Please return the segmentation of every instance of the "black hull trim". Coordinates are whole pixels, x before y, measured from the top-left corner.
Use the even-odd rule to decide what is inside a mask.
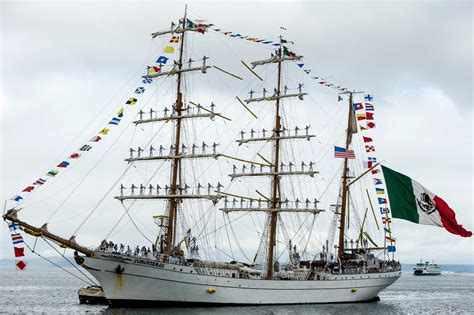
[[[79,299],[80,303],[81,304],[98,305],[96,304],[104,305],[108,305],[108,302],[106,298],[104,297],[87,296],[83,295],[79,295]]]
[[[226,304],[216,303],[194,302],[180,302],[160,301],[138,300],[126,300],[108,299],[109,308],[151,308],[149,307],[158,308],[175,308],[208,307],[224,307],[243,306],[276,305],[278,304]],[[377,296],[373,298],[368,300],[353,302],[340,302],[318,303],[305,303],[308,304],[341,304],[364,303],[371,303],[380,301],[380,298]],[[295,303],[298,304],[306,304],[304,303]],[[292,305],[290,303],[285,305]]]

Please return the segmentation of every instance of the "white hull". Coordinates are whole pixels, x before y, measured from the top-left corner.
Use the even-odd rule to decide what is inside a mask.
[[[414,268],[413,269],[413,275],[418,276],[434,276],[441,275],[441,268],[436,264],[431,264],[428,262],[424,262],[426,263],[419,262],[421,263],[416,264]]]
[[[107,298],[111,304],[132,304],[136,303],[175,304],[189,303],[194,304],[219,304],[223,305],[238,304],[254,305],[265,304],[293,304],[355,302],[366,301],[376,298],[379,292],[396,281],[401,275],[400,271],[382,273],[331,275],[331,279],[321,280],[277,280],[243,279],[205,275],[199,275],[193,267],[143,260],[132,258],[120,258],[110,255],[102,255],[94,258],[86,257],[83,266],[98,280],[105,292]],[[117,273],[116,269],[120,265],[122,273]]]

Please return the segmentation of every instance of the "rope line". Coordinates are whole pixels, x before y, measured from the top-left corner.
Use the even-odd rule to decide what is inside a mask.
[[[62,267],[57,264],[49,259],[43,256],[30,247],[25,241],[24,243],[29,250],[33,253],[47,261],[69,274],[75,277],[85,283],[89,285],[95,285],[97,284],[93,283],[88,282],[80,277],[76,275]]]
[[[122,203],[123,209],[124,207],[125,212],[129,218],[132,223],[140,234],[148,241],[151,243],[155,243],[147,237],[139,228],[135,222],[132,218],[127,208]]]
[[[115,186],[125,175],[128,171],[132,165],[133,164],[129,164],[124,171],[117,179],[114,183],[109,189],[102,197],[98,203],[94,207],[87,216],[80,224],[73,233],[72,235],[76,235],[77,233],[83,226],[92,215],[102,203],[108,195],[115,187]]]
[[[66,257],[60,252],[50,243],[43,237],[41,237],[44,241],[60,255],[70,264],[90,281],[95,285],[99,285],[100,284],[96,284],[94,280],[93,280],[88,276],[74,264]]]

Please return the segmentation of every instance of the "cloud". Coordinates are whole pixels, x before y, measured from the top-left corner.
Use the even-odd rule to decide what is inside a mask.
[[[375,94],[377,128],[374,134],[379,158],[392,167],[416,179],[447,200],[457,213],[459,222],[473,229],[472,170],[472,2],[407,3],[403,2],[311,3],[300,2],[269,5],[265,3],[195,3],[190,6],[190,17],[203,17],[225,29],[273,39],[278,38],[280,25],[287,27],[284,35],[295,42],[294,50],[305,55],[304,61],[314,72],[351,88]],[[66,148],[74,149],[96,132],[135,86],[135,79],[143,73],[144,65],[154,61],[163,44],[150,39],[149,34],[165,27],[182,15],[182,5],[149,2],[125,3],[82,2],[66,3],[24,3],[2,2],[1,133],[2,182],[1,195],[5,200],[62,158]],[[256,147],[236,147],[234,141],[240,130],[255,128],[255,121],[235,101],[235,95],[243,96],[250,90],[273,89],[275,70],[270,68],[257,70],[267,81],[260,84],[239,62],[266,58],[271,51],[253,44],[210,33],[191,35],[188,40],[196,46],[189,52],[196,60],[204,55],[211,56],[210,62],[245,77],[241,83],[221,73],[210,72],[206,79],[198,73],[186,81],[189,99],[208,104],[212,101],[238,124],[200,122],[195,130],[187,129],[187,139],[191,143],[204,135],[209,142],[217,141],[232,154],[256,158]],[[336,200],[338,180],[331,181],[339,165],[327,154],[329,148],[343,138],[345,103],[337,103],[334,92],[316,85],[290,64],[284,68],[284,78],[290,88],[303,81],[309,94],[304,103],[291,102],[285,110],[285,123],[293,127],[311,125],[318,139],[302,149],[288,146],[287,159],[322,161],[318,166],[322,171],[315,184],[310,181],[292,182],[285,187],[297,187],[306,196],[318,196],[330,186],[321,205],[327,209]],[[51,224],[51,230],[68,236],[105,193],[122,170],[129,147],[146,143],[148,126],[127,132],[65,205]],[[395,224],[399,258],[405,262],[417,262],[420,250],[440,262],[472,263],[472,239],[461,239],[439,229],[396,220]],[[59,177],[35,199],[40,203],[24,210],[24,215],[40,225],[61,203],[118,136],[111,134],[111,139],[64,177]],[[118,192],[114,189],[77,238],[86,244],[95,244],[107,234],[104,227],[110,227],[123,213],[123,207],[112,198]],[[151,238],[157,230],[150,217],[163,209],[157,206],[140,205],[132,212],[138,226]],[[215,182],[232,170],[232,162],[221,162],[211,171],[204,166],[196,166],[192,175],[195,180]],[[193,204],[188,220],[204,217],[213,218],[208,225],[201,224],[200,229],[210,232],[212,226],[222,221],[222,214]],[[247,226],[242,246],[251,253],[257,243],[254,225],[262,224],[263,217],[238,221]],[[173,102],[171,83],[160,88],[147,105],[161,110]],[[114,237],[138,244],[144,241],[127,218],[122,229]],[[128,183],[138,182],[150,174],[156,165],[139,165],[129,173]],[[262,127],[272,124],[273,107],[254,106]],[[7,232],[3,226],[1,247],[2,257],[12,255]],[[317,219],[317,230],[327,231],[331,217],[329,210]],[[253,186],[238,181],[231,188],[255,195]],[[167,145],[171,133],[162,131],[159,142]],[[287,222],[290,232],[297,229],[300,218]],[[168,172],[163,170],[156,176],[165,183]],[[253,181],[254,186],[269,187],[262,182]],[[260,153],[272,156],[268,146]],[[322,243],[327,235],[317,235]],[[217,245],[227,247],[226,239]]]

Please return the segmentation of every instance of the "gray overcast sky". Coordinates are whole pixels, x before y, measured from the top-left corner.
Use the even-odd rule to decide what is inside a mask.
[[[346,86],[371,92],[376,96],[377,116],[377,155],[389,166],[411,176],[445,199],[457,213],[458,221],[471,231],[474,227],[473,179],[472,24],[472,1],[353,2],[242,2],[190,2],[190,15],[195,19],[200,17],[229,30],[267,38],[277,38],[280,26],[287,27],[286,36],[296,42],[294,49],[305,55],[305,62],[313,71]],[[183,4],[176,2],[26,2],[2,1],[1,6],[1,199],[8,199],[63,156],[64,147],[86,141],[89,134],[79,133],[103,110],[114,110],[104,105],[131,90],[126,81],[141,74],[137,70],[154,51],[149,33],[167,26],[182,15]],[[395,227],[398,245],[398,257],[403,262],[413,262],[421,258],[434,259],[442,263],[473,263],[473,240],[460,238],[438,228],[397,221]],[[245,55],[248,60],[262,59],[268,54],[214,34],[216,41],[206,50],[217,61],[233,70],[230,59]],[[1,225],[0,257],[13,257],[7,229]],[[245,89],[226,93],[223,83],[218,83],[216,97],[229,101],[239,92],[243,96]],[[115,170],[102,171],[97,181],[108,187],[113,182]],[[321,94],[336,98],[335,93],[313,85],[311,93]],[[32,209],[24,215],[36,218],[38,225],[46,217]],[[70,232],[77,225],[65,220],[57,229]],[[122,159],[126,151],[115,152],[116,164],[123,170]],[[315,96],[320,103],[326,98]],[[241,52],[248,47],[248,56]]]

